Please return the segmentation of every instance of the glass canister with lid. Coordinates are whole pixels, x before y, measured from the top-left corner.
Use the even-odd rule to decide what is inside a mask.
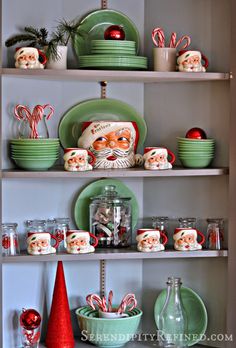
[[[126,247],[130,246],[132,237],[132,228],[131,197],[120,197],[117,191],[115,185],[106,185],[101,195],[93,197],[91,197],[90,212],[90,232],[94,234],[98,239],[99,243],[98,244],[99,247]]]

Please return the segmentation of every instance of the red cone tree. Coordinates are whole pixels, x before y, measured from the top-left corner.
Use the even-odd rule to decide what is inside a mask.
[[[72,327],[69,306],[68,300],[65,280],[63,266],[62,261],[57,262],[58,263],[52,302],[50,315],[48,323],[47,333],[46,338],[46,347],[51,348],[74,348],[75,343],[74,340]]]

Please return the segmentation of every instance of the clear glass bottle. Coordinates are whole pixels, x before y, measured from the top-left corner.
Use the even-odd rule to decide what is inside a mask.
[[[17,229],[18,224],[16,223],[3,223],[2,226],[2,255],[4,256],[8,256],[19,255],[20,253],[19,242],[18,238]]]
[[[179,218],[179,228],[191,228],[195,229],[196,227],[196,218],[190,217],[191,218],[186,217],[188,218]]]
[[[182,302],[180,289],[182,284],[180,278],[169,277],[167,283],[167,294],[165,302],[163,308],[160,313],[158,320],[158,324],[159,334],[158,332],[159,342],[161,347],[170,348],[187,348],[187,341],[186,337],[187,333],[187,316]]]
[[[128,247],[131,243],[132,232],[131,223],[132,219],[131,212],[130,197],[120,197],[116,191],[116,187],[113,185],[107,185],[101,195],[91,198],[92,201],[90,205],[90,232],[94,234],[99,240],[98,247]]]
[[[207,230],[207,248],[213,250],[218,250],[223,249],[224,233],[224,222],[223,218],[208,218],[207,221],[208,225]]]
[[[47,224],[46,220],[40,220],[37,219],[33,220],[29,220],[25,221],[25,224],[27,233],[34,232],[47,232]]]
[[[169,218],[167,217],[161,216],[159,217],[152,217],[153,224],[152,222],[152,224],[153,228],[157,229],[165,234],[167,237],[168,239],[168,226]]]
[[[66,250],[66,232],[69,231],[69,225],[70,221],[69,218],[55,218],[54,221],[54,229],[53,233],[56,238],[58,239],[59,243],[59,245],[57,249],[57,252],[65,252]]]

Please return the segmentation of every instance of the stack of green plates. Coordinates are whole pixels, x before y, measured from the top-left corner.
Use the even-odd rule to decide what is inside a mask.
[[[178,144],[178,156],[180,160],[184,167],[195,168],[204,168],[209,166],[212,161],[214,157],[215,145],[215,139],[192,139],[179,137],[177,138]]]
[[[87,55],[85,56],[80,56],[79,64],[80,68],[92,68],[108,70],[110,69],[119,70],[143,70],[147,69],[147,58],[145,57],[137,56],[133,56],[99,55]]]
[[[20,168],[28,170],[46,170],[50,168],[54,165],[56,161],[59,157],[59,150],[60,146],[59,139],[14,139],[10,140],[11,152],[11,157]]]
[[[135,56],[136,54],[136,45],[135,41],[115,40],[92,40],[91,43],[91,54],[100,55],[110,55],[127,56],[131,55]]]

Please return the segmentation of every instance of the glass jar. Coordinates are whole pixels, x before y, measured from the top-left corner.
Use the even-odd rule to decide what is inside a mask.
[[[188,217],[186,218],[179,218],[179,228],[190,228],[195,229],[196,227],[196,218],[191,218],[193,217],[189,218]]]
[[[47,232],[47,224],[46,220],[40,220],[34,219],[36,220],[29,220],[25,221],[26,229],[27,233],[34,232]]]
[[[223,218],[208,218],[207,221],[208,225],[207,230],[207,248],[213,250],[218,250],[223,249],[224,233],[224,222]]]
[[[160,313],[158,320],[159,337],[161,338],[160,343],[159,341],[161,347],[170,348],[168,347],[177,348],[187,348],[187,342],[186,338],[187,330],[187,316],[182,302],[180,289],[182,284],[180,278],[169,277],[167,283],[167,293],[165,302],[163,308]]]
[[[164,217],[160,216],[161,217],[153,217],[152,219],[153,223],[152,224],[153,228],[157,229],[165,234],[167,237],[168,239],[168,223],[169,219],[168,217]]]
[[[58,239],[59,243],[59,245],[57,249],[57,252],[65,252],[66,250],[66,232],[69,231],[69,225],[70,221],[69,218],[55,218],[54,223],[54,229],[53,233],[56,238]]]
[[[17,228],[18,224],[16,223],[3,223],[2,226],[2,255],[5,256],[19,255],[20,253],[19,243],[18,239]]]
[[[131,243],[132,232],[131,223],[132,220],[131,211],[130,197],[120,197],[116,191],[116,187],[113,185],[107,185],[104,189],[102,194],[98,196],[90,198],[92,201],[90,205],[90,232],[94,234],[98,239],[98,247],[128,247]]]

